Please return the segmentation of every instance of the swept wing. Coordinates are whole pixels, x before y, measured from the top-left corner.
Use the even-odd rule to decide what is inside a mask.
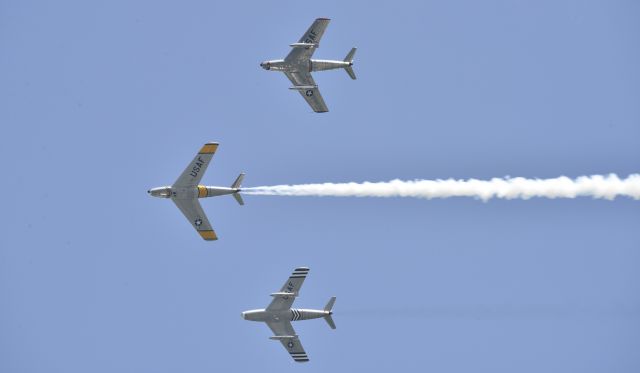
[[[198,200],[196,199],[182,199],[172,198],[173,201],[191,224],[196,229],[203,239],[209,241],[218,239],[215,232],[212,228]]]
[[[290,321],[286,320],[281,320],[277,321],[270,321],[266,323],[273,332],[275,337],[274,339],[278,339],[291,356],[296,362],[305,362],[309,361],[308,357],[301,343],[292,326]]]
[[[206,143],[201,149],[191,162],[186,168],[173,185],[173,187],[194,187],[198,185],[218,147],[218,143]]]
[[[303,35],[299,40],[297,44],[313,44],[316,46],[310,47],[294,47],[290,53],[286,56],[285,61],[300,61],[309,60],[312,56],[320,42],[321,39],[330,21],[328,18],[317,18],[314,22]]]
[[[291,274],[278,293],[273,294],[274,298],[267,308],[268,311],[277,311],[289,309],[298,295],[300,289],[310,269],[306,267],[298,267]]]
[[[313,78],[309,72],[295,72],[293,73],[285,72],[285,74],[293,84],[293,88],[298,90],[301,95],[315,112],[328,112],[328,109]]]

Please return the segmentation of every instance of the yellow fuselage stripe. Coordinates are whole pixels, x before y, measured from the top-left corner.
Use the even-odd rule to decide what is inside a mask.
[[[208,196],[208,191],[205,185],[199,185],[197,186],[198,190],[198,198],[204,198]]]

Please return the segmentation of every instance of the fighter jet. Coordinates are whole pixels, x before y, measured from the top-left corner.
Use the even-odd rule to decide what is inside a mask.
[[[229,188],[223,187],[198,185],[205,172],[212,158],[218,147],[219,143],[207,143],[201,148],[199,152],[179,177],[173,185],[154,188],[147,191],[151,196],[162,198],[170,198],[182,212],[187,219],[198,232],[204,240],[217,240],[217,237],[198,201],[198,198],[202,198],[226,195],[231,194],[240,205],[244,205],[243,199],[239,193],[241,192],[241,184],[245,174],[241,173]]]
[[[300,341],[298,336],[292,326],[291,321],[305,320],[319,318],[323,317],[332,329],[336,328],[335,324],[331,316],[336,297],[331,297],[323,310],[303,309],[293,309],[291,307],[309,271],[308,267],[300,267],[295,269],[289,278],[278,292],[270,294],[275,298],[266,309],[259,309],[242,312],[241,317],[246,320],[265,322],[274,334],[270,339],[279,341],[289,353],[296,362],[305,362],[309,361],[308,357]]]
[[[328,109],[310,72],[343,68],[352,79],[357,79],[352,68],[356,48],[352,48],[343,61],[325,60],[311,60],[312,55],[319,46],[320,41],[329,23],[330,19],[326,18],[318,18],[314,22],[300,39],[297,43],[289,44],[293,48],[284,60],[275,60],[260,62],[260,66],[266,70],[281,71],[289,78],[293,85],[290,89],[299,91],[302,96],[316,113],[328,112]]]

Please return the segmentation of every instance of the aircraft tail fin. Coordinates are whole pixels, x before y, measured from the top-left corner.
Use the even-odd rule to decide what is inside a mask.
[[[239,204],[244,206],[244,202],[241,195],[239,193],[243,179],[244,179],[245,173],[240,173],[240,174],[236,179],[231,186],[231,188],[239,190],[233,194],[233,196],[238,203]]]
[[[331,329],[336,329],[336,326],[332,318],[332,309],[335,303],[336,298],[335,296],[330,298],[330,299],[324,308],[324,311],[330,312],[323,317]]]
[[[357,79],[352,67],[353,65],[354,54],[355,55],[357,48],[353,47],[344,59],[344,62],[348,62],[350,64],[349,65],[345,67],[345,70],[350,77],[354,80]]]

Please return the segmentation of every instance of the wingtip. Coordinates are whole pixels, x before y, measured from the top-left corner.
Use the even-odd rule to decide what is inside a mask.
[[[330,18],[320,17],[321,18],[317,18],[317,20],[322,21],[328,21],[332,20]]]
[[[198,231],[198,232],[205,241],[214,241],[218,239],[217,235],[216,234],[213,230],[200,230],[202,231]]]
[[[219,145],[219,143],[215,142],[209,142],[204,145],[199,152],[201,154],[211,154],[215,153]]]

